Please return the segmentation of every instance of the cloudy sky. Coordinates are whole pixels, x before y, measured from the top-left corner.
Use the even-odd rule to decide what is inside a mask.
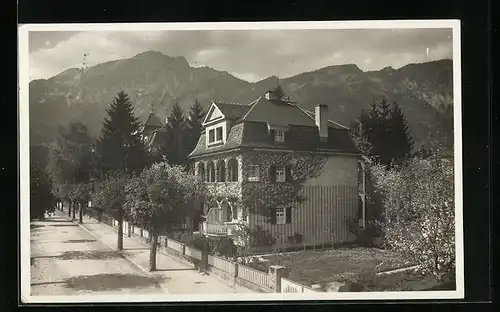
[[[89,67],[103,62],[130,57],[147,50],[155,50],[171,56],[184,56],[192,66],[209,66],[215,69],[229,72],[238,77],[248,81],[257,81],[273,75],[282,78],[332,65],[354,63],[364,70],[377,70],[387,66],[398,68],[409,63],[416,63],[452,57],[452,28],[436,29],[365,29],[341,30],[337,29],[319,30],[218,30],[204,31],[200,30],[168,31],[116,31],[112,32],[96,31],[29,31],[29,56],[30,79],[49,78],[69,68],[82,66],[84,52],[88,53],[87,62]]]

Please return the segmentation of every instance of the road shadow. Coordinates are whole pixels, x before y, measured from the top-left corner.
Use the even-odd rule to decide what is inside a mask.
[[[75,239],[71,240],[67,240],[63,242],[65,243],[86,243],[95,242],[98,240],[92,239]]]
[[[169,269],[157,269],[156,272],[167,272],[171,271],[169,272],[182,271],[194,271],[198,269],[192,268],[171,268]]]
[[[38,222],[49,223],[72,223],[72,221],[64,218],[45,218],[47,219],[39,220],[38,221]]]
[[[34,224],[30,224],[30,228],[31,230],[45,227],[45,225]]]
[[[66,224],[62,224],[46,225],[49,227],[74,227],[78,226],[78,225],[71,222],[71,223]]]
[[[88,275],[72,277],[65,280],[65,287],[77,290],[102,291],[125,289],[149,288],[150,287],[161,288],[159,284],[160,283],[170,279],[169,278],[160,276],[151,276],[151,277],[134,274],[126,274],[117,273],[113,274],[106,274]]]
[[[41,256],[32,257],[31,259],[49,259],[70,260],[97,260],[116,259],[122,257],[115,251],[97,251],[91,250],[93,251],[66,251],[59,255]]]

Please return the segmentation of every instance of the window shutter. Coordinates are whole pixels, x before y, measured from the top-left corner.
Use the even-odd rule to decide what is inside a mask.
[[[291,223],[292,211],[291,207],[286,207],[285,211],[286,223],[289,224]]]
[[[271,214],[270,217],[270,223],[274,225],[277,224],[276,219],[277,219],[276,216],[276,210],[275,208],[271,208],[270,213]]]
[[[292,182],[293,180],[293,178],[291,172],[291,167],[289,166],[288,165],[285,169],[285,176],[286,182]]]
[[[269,178],[270,182],[274,183],[275,181],[276,183],[276,166],[270,166],[269,171]]]
[[[270,138],[271,142],[274,142],[275,140],[275,130],[270,130]]]

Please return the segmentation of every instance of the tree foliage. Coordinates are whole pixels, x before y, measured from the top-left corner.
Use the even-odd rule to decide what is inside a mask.
[[[264,230],[259,226],[250,227],[248,223],[244,222],[239,223],[235,224],[236,229],[233,238],[234,243],[237,247],[237,253],[239,260],[243,263],[248,263],[252,257],[252,246],[273,246],[276,242],[276,238],[269,232]]]
[[[151,234],[150,270],[156,270],[156,255],[157,239],[160,232],[168,232],[176,225],[183,222],[187,216],[194,207],[196,201],[203,197],[205,185],[194,176],[186,173],[180,166],[172,166],[165,162],[152,164],[151,168],[144,169],[140,174],[132,178],[125,188],[126,192],[125,208],[134,223],[143,225]]]
[[[382,165],[374,166],[372,170],[377,190],[383,195],[384,213],[383,233],[385,242],[389,248],[398,252],[408,259],[420,265],[422,270],[426,273],[432,274],[438,281],[447,282],[454,280],[455,268],[455,218],[454,185],[453,160],[436,152],[430,157],[424,158],[416,157],[412,159],[403,167],[388,169]]]
[[[203,107],[198,100],[195,100],[194,104],[191,106],[188,117],[186,126],[187,134],[186,144],[187,150],[187,154],[194,150],[199,139],[201,132],[203,128],[202,124],[205,116],[205,112]]]
[[[400,164],[406,160],[411,154],[413,150],[414,141],[411,135],[411,130],[405,116],[396,102],[391,105],[384,99],[378,102],[373,102],[369,109],[363,109],[359,117],[357,122],[352,125],[351,130],[351,134],[359,149],[367,155],[387,166],[394,164]]]
[[[126,198],[125,187],[129,181],[130,175],[122,171],[118,170],[116,171],[112,171],[105,175],[105,179],[100,182],[99,185],[92,195],[92,201],[97,206],[111,215],[117,220],[118,220],[119,226],[117,241],[118,250],[123,250],[123,232],[122,227],[125,214],[124,207]]]
[[[89,180],[93,172],[92,153],[92,140],[88,133],[86,126],[79,122],[71,122],[67,128],[61,127],[49,151],[49,163],[48,168],[54,180],[58,184],[83,182]]]
[[[116,170],[120,170],[128,172],[139,172],[147,165],[148,157],[145,147],[139,136],[139,130],[140,124],[138,118],[134,116],[133,105],[125,92],[120,91],[115,98],[110,106],[106,111],[107,115],[102,125],[101,136],[98,140],[96,145],[96,149],[98,164],[104,174],[110,171]]]
[[[81,183],[71,184],[69,188],[68,198],[74,203],[77,203],[79,207],[79,222],[82,223],[83,221],[83,211],[91,197],[92,188],[92,184],[89,182],[79,182]]]
[[[299,203],[307,200],[302,191],[305,182],[320,175],[328,156],[324,154],[312,152],[290,153],[263,153],[257,152],[249,155],[252,159],[251,163],[259,164],[262,169],[260,173],[260,181],[265,183],[253,183],[246,185],[242,198],[242,202],[249,212],[258,214],[269,217],[275,215],[275,209],[279,207],[287,207],[294,203]],[[286,173],[287,177],[285,183],[274,183],[275,175],[273,168],[275,164],[283,165],[286,169]]]
[[[44,171],[35,166],[31,166],[30,171],[30,220],[37,219],[43,219],[46,213],[50,213],[54,212],[55,208],[55,198],[52,192],[52,182],[49,175]]]
[[[284,99],[286,95],[281,85],[279,84],[273,89],[272,90],[276,95],[279,99],[283,100]]]
[[[92,140],[88,133],[86,126],[79,122],[71,122],[67,128],[60,127],[57,135],[49,150],[49,160],[48,169],[54,183],[52,189],[53,193],[61,201],[69,201],[70,207],[69,212],[74,208],[73,201],[81,202],[87,198],[76,195],[82,192],[74,190],[84,186],[95,173],[95,169],[92,152]]]
[[[182,109],[178,103],[174,103],[171,113],[168,119],[167,128],[167,142],[165,145],[165,149],[164,153],[169,163],[177,165],[185,165],[187,161],[187,156],[190,151],[188,151],[188,131],[186,118]]]

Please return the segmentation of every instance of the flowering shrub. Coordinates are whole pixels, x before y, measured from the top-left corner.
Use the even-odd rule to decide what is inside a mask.
[[[420,267],[424,274],[430,274],[441,282],[453,281],[455,273],[455,217],[453,160],[435,155],[428,158],[413,158],[405,166],[388,169],[384,166],[375,166],[371,168],[377,190],[383,195],[384,211],[383,232],[385,244],[391,249],[400,253],[410,261],[417,263]]]

